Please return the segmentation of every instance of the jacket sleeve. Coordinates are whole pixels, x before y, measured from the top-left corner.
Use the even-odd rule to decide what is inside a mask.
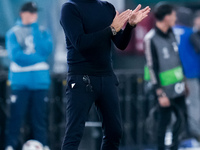
[[[156,52],[156,48],[154,44],[151,39],[145,39],[144,43],[145,45],[145,54],[147,62],[147,66],[148,66],[151,79],[151,81],[153,84],[155,88],[156,89],[161,88],[159,77],[159,64],[158,57]]]
[[[191,43],[194,47],[195,51],[198,53],[200,53],[200,33],[196,32],[197,33],[193,33],[190,37],[190,41]]]
[[[15,34],[13,32],[9,31],[6,35],[6,50],[7,48],[9,58],[16,63],[21,66],[28,66],[41,62],[45,61],[44,57],[43,57],[37,53],[29,54],[29,55],[24,53],[21,47],[17,41]]]
[[[87,51],[89,49],[94,49],[100,44],[104,42],[104,40],[108,40],[111,39],[112,35],[112,32],[109,26],[102,30],[92,33],[86,34],[84,31],[82,20],[79,12],[75,5],[70,3],[66,3],[63,7],[61,13],[61,17],[60,22],[63,28],[65,33],[74,47],[81,52]]]
[[[33,33],[35,48],[36,52],[40,54],[42,58],[43,56],[44,58],[44,59],[48,57],[51,53],[53,49],[52,38],[50,34],[47,31],[43,30],[39,30],[39,29],[33,32]]]
[[[119,31],[115,37],[114,35],[112,39],[117,48],[121,50],[125,50],[129,43],[131,38],[132,33],[132,29],[136,27],[134,26],[135,27],[131,26],[128,22],[124,30],[121,30],[120,33]]]
[[[132,35],[132,32],[133,28],[137,27],[135,26],[131,26],[128,22],[124,30],[120,30],[117,34],[118,35],[113,36],[112,39],[117,48],[121,50],[125,50],[129,43]],[[116,11],[113,5],[109,3],[108,4],[110,7],[113,13],[113,20],[116,14]]]

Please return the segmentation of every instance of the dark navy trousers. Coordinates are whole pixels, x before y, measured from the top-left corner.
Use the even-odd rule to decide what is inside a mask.
[[[118,97],[117,87],[118,85],[118,81],[115,75],[105,76],[89,76],[92,88],[92,91],[87,89],[88,84],[83,81],[83,75],[69,75],[67,81],[67,87],[66,94],[67,98],[66,117],[66,130],[64,139],[62,147],[62,150],[77,150],[82,137],[85,125],[86,119],[87,121],[88,114],[93,103],[95,103],[102,120],[103,138],[101,150],[118,150],[118,149],[122,135],[122,127],[120,109]]]
[[[47,103],[48,99],[47,98],[47,91],[45,90],[13,90],[11,95],[10,114],[9,118],[8,119],[6,133],[6,146],[11,145],[14,149],[18,146],[20,130],[27,114],[29,114],[28,118],[30,118],[30,122],[31,128],[33,134],[33,138],[38,141],[45,145],[47,144]]]
[[[157,133],[158,150],[165,150],[165,136],[167,128],[171,120],[171,113],[174,112],[176,117],[176,122],[173,127],[172,131],[173,135],[173,141],[172,139],[173,144],[167,149],[174,150],[178,150],[179,143],[179,139],[178,139],[181,132],[184,132],[181,130],[184,130],[189,136],[187,117],[187,107],[185,101],[185,97],[183,96],[176,98],[170,100],[172,104],[171,105],[170,107],[160,107],[159,105],[159,109],[158,128]],[[177,130],[177,125],[178,127],[180,123],[180,128],[179,126]]]

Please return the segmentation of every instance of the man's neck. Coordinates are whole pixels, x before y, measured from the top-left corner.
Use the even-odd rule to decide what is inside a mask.
[[[27,21],[22,19],[22,24],[25,25],[30,25],[31,23]]]
[[[26,26],[26,25],[30,25],[35,23],[37,22],[33,22],[22,20],[22,24]]]
[[[167,33],[169,29],[169,26],[167,25],[163,22],[156,22],[156,27],[160,29],[163,33]]]

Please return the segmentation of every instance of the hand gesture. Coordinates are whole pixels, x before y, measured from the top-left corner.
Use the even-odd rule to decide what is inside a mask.
[[[120,12],[116,11],[116,15],[111,25],[111,26],[115,28],[116,32],[119,32],[128,20],[132,12],[132,10],[129,10],[129,9],[125,11],[120,14],[118,13]]]
[[[170,102],[169,98],[165,95],[167,94],[161,94],[164,93],[162,89],[160,88],[159,87],[156,91],[156,93],[158,97],[158,101],[160,106],[163,107],[169,107],[171,105]]]
[[[143,19],[147,17],[150,11],[151,10],[149,6],[145,7],[147,8],[141,9],[141,5],[140,4],[134,9],[136,10],[133,10],[130,16],[128,21],[131,26],[133,26],[137,24],[143,20]]]
[[[171,105],[170,102],[169,98],[165,96],[166,97],[159,97],[158,100],[161,107],[169,107]]]

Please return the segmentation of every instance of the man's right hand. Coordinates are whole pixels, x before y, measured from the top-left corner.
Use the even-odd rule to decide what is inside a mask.
[[[116,15],[111,25],[111,26],[115,28],[116,32],[119,32],[123,27],[128,20],[132,12],[132,10],[129,10],[129,9],[125,11],[120,14],[118,13],[120,12],[116,11]]]
[[[163,97],[159,97],[158,100],[161,107],[169,107],[171,105],[170,102],[169,98],[165,96]]]

